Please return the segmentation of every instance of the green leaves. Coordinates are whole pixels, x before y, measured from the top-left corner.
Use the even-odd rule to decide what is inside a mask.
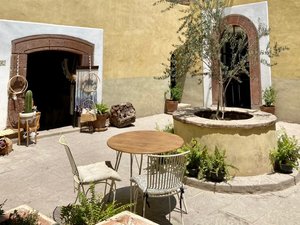
[[[79,204],[71,204],[62,207],[61,214],[61,218],[65,225],[93,225],[99,222],[107,219],[114,215],[123,211],[129,208],[130,204],[121,205],[115,202],[108,203],[104,203],[102,197],[95,194],[95,186],[91,184],[90,191],[90,197],[85,197],[87,196],[80,192],[79,199]]]
[[[275,167],[275,164],[278,163],[280,168],[282,164],[290,165],[293,168],[297,169],[299,164],[298,161],[300,158],[300,152],[299,154],[300,147],[297,140],[294,136],[290,138],[284,130],[283,132],[279,137],[277,141],[277,148],[270,152],[270,159],[273,166]]]

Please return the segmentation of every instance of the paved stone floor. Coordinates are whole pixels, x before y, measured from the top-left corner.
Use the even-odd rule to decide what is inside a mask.
[[[113,135],[124,131],[144,129],[154,129],[158,126],[162,128],[172,122],[172,116],[160,114],[138,119],[133,126],[121,129],[110,127],[107,131],[90,134],[86,133],[81,133],[77,130],[70,127],[48,131],[41,131],[36,145],[32,144],[28,147],[14,144],[14,151],[7,156],[0,157],[0,203],[7,199],[4,209],[9,209],[22,204],[26,204],[51,217],[55,208],[73,202],[75,197],[70,166],[63,147],[58,144],[60,133],[68,131],[65,135],[69,142],[78,165],[105,160],[115,161],[115,152],[106,145],[106,140]],[[185,225],[208,224],[242,224],[263,225],[300,224],[300,189],[299,184],[281,191],[258,194],[234,194],[216,193],[187,186],[186,193],[186,198],[188,206],[188,214],[184,214]],[[180,224],[180,214],[177,208],[176,199],[172,197],[172,218],[170,223],[168,219],[168,199],[150,199],[150,209],[147,209],[146,217],[160,224]],[[129,202],[129,157],[125,155],[122,159],[119,172],[123,179],[118,185],[117,200],[123,202]],[[277,122],[277,128],[284,127],[289,135],[294,135],[300,140],[300,125],[281,122]]]

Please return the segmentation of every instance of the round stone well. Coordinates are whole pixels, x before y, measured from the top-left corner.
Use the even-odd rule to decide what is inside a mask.
[[[269,158],[270,151],[275,148],[277,143],[276,132],[276,116],[258,110],[235,108],[225,108],[227,113],[236,112],[240,115],[242,119],[222,120],[218,120],[210,119],[198,116],[196,115],[202,115],[204,111],[214,110],[212,109],[203,109],[196,107],[193,108],[183,108],[178,110],[173,113],[174,127],[174,132],[185,140],[185,143],[189,143],[193,137],[199,140],[202,145],[206,145],[211,152],[213,152],[216,146],[221,149],[226,151],[226,161],[239,169],[237,170],[230,170],[230,175],[243,176],[251,176],[269,173],[272,171],[272,167]]]

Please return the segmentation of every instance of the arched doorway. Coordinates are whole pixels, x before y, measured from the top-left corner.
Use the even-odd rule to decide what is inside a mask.
[[[16,74],[17,66],[17,58],[19,58],[19,75],[25,76],[28,81],[28,89],[33,88],[33,95],[39,110],[42,114],[41,119],[41,129],[49,129],[72,124],[70,107],[71,89],[71,85],[65,77],[62,71],[62,62],[67,58],[69,65],[69,69],[74,70],[78,66],[89,66],[89,56],[91,56],[91,62],[93,62],[94,44],[81,39],[64,35],[35,35],[13,40],[12,44],[11,71],[10,78]],[[8,102],[8,116],[7,127],[17,127],[17,123],[18,113],[22,111],[24,106],[24,95],[18,95],[18,100],[13,100],[10,96]],[[53,112],[54,110],[46,109],[49,105],[57,108],[57,112]],[[67,117],[67,110],[70,115]],[[60,118],[60,114],[65,116]],[[52,120],[56,122],[49,122]]]
[[[240,91],[243,90],[243,92],[234,91],[233,94],[242,93],[244,99],[249,98],[246,96],[250,94],[250,102],[248,106],[241,106],[245,103],[241,103],[241,105],[234,104],[231,106],[235,106],[247,108],[258,108],[261,104],[261,83],[260,64],[259,49],[258,34],[257,30],[255,26],[247,17],[240,15],[236,15],[232,14],[234,15],[229,15],[224,18],[225,23],[234,26],[241,28],[246,34],[248,39],[248,51],[251,52],[249,60],[249,76],[247,79],[244,74],[241,78],[245,80],[245,86],[239,86],[233,84],[233,88],[239,89]],[[218,82],[216,79],[212,79],[212,103],[217,105],[218,93]],[[229,93],[228,91],[228,98],[232,98]],[[250,91],[247,91],[248,87]]]
[[[249,72],[249,66],[247,66],[246,69],[248,71],[247,73],[239,71],[237,75],[238,80],[236,79],[232,79],[226,82],[224,86],[226,87],[225,94],[225,102],[227,107],[251,108],[250,78],[248,77]],[[230,31],[231,34],[237,42],[243,42],[245,43],[244,47],[238,50],[238,46],[232,46],[229,41],[224,44],[221,51],[221,58],[222,64],[229,68],[232,70],[234,69],[231,64],[233,55],[233,52],[238,53],[235,61],[239,61],[241,58],[245,57],[248,53],[248,40],[247,36],[242,28],[234,25]]]
[[[27,73],[28,89],[32,90],[34,99],[35,106],[37,106],[38,111],[42,111],[42,116],[40,120],[40,130],[46,130],[66,126],[72,125],[75,120],[72,106],[74,106],[74,99],[75,83],[70,81],[65,75],[63,66],[65,61],[67,63],[68,69],[71,74],[75,74],[80,58],[78,54],[62,51],[41,51],[28,54]]]

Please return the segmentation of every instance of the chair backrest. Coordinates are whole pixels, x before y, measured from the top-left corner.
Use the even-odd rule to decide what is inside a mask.
[[[70,149],[67,142],[66,141],[64,135],[62,135],[59,140],[59,143],[63,145],[65,149],[67,155],[71,166],[73,175],[77,176],[78,178],[79,176],[78,169]]]
[[[155,189],[157,190],[178,188],[182,186],[186,163],[186,154],[188,154],[188,150],[187,152],[177,154],[167,155],[148,155],[147,166],[147,189]]]

